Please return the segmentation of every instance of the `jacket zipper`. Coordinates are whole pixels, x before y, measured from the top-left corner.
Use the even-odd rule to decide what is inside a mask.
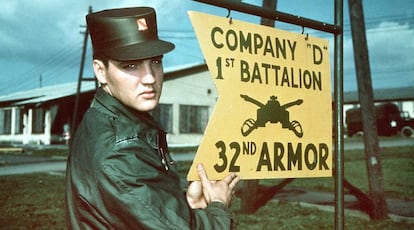
[[[157,140],[157,144],[158,152],[160,156],[162,165],[163,165],[166,171],[169,171],[170,167],[169,165],[172,164],[170,165],[174,164],[174,160],[170,159],[170,162],[166,155],[168,154],[168,149],[167,144],[165,138],[165,134],[163,131],[159,131]],[[164,148],[165,146],[165,150]]]
[[[162,163],[166,171],[170,170],[169,169],[169,165],[168,165],[166,156],[162,147],[158,147],[158,151],[160,155],[161,159],[161,163]]]

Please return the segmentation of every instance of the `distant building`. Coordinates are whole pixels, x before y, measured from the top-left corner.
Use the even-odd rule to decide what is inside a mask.
[[[163,91],[158,108],[154,112],[153,116],[158,119],[164,128],[168,133],[167,137],[169,145],[187,145],[194,146],[199,145],[210,116],[212,113],[218,97],[216,89],[206,65],[204,64],[176,71],[167,71],[166,78],[164,82]]]
[[[34,143],[41,144],[50,144],[54,142],[59,142],[63,141],[64,131],[71,124],[77,89],[77,83],[63,84],[19,92],[0,97],[0,142],[5,143],[11,143],[30,144]],[[95,89],[95,83],[89,82],[83,84],[81,93],[79,112],[85,112],[88,107],[91,100],[92,100]]]
[[[408,86],[400,88],[376,89],[374,91],[374,97],[375,105],[380,105],[386,103],[391,103],[396,105],[401,113],[402,117],[410,118],[414,118],[414,86]],[[344,118],[346,118],[346,111],[350,109],[360,107],[358,91],[353,91],[349,92],[344,92]],[[381,129],[381,126],[376,128]],[[346,123],[344,123],[346,129]]]
[[[0,97],[0,143],[28,144],[45,144],[62,143],[66,142],[65,135],[72,124],[77,88],[76,82],[34,89],[3,96]],[[153,116],[158,119],[168,134],[167,138],[170,145],[197,146],[201,141],[205,128],[212,113],[218,97],[215,87],[206,64],[196,64],[166,70],[164,85],[159,107],[153,112]],[[410,116],[414,118],[414,87],[410,86],[406,88],[398,89],[375,90],[375,97],[376,103],[389,102],[396,103],[402,111],[406,111]],[[78,123],[89,106],[96,89],[94,82],[82,82],[80,101],[76,123]],[[359,102],[357,92],[345,92],[344,97],[344,113],[349,108],[358,106]]]
[[[65,142],[65,132],[69,129],[72,122],[77,89],[77,83],[69,83],[59,85],[44,87],[11,94],[0,97],[0,142],[4,143],[27,144],[49,144]],[[168,133],[168,140],[171,145],[198,145],[200,141],[209,118],[216,102],[217,94],[206,65],[198,64],[178,68],[173,70],[166,70],[162,96],[160,100],[160,105],[157,110],[153,112],[154,117],[159,120]],[[79,122],[92,101],[95,90],[95,82],[82,82],[82,86],[77,118]]]

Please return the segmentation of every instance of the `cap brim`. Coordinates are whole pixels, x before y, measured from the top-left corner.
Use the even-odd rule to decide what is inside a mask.
[[[175,44],[161,40],[155,40],[151,41],[143,42],[126,46],[108,49],[103,51],[107,57],[115,60],[124,61],[138,60],[142,59],[146,59],[162,55],[171,51],[175,48]]]

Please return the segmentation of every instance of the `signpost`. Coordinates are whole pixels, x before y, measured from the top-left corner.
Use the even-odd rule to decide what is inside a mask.
[[[209,179],[221,179],[230,172],[235,172],[243,179],[318,177],[332,177],[332,110],[331,87],[328,41],[306,35],[279,30],[263,26],[197,12],[188,12],[219,96],[215,109],[207,126],[204,137],[200,145],[188,175],[188,180],[197,180],[198,176],[195,167],[197,163],[204,163]]]

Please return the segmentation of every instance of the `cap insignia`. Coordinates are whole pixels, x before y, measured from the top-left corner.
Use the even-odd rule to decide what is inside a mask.
[[[146,18],[139,18],[137,19],[138,31],[144,31],[148,30],[148,26],[147,23]]]

